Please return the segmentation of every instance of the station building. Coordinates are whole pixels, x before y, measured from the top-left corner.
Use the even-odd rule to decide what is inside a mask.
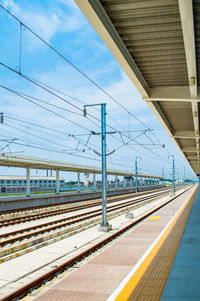
[[[30,177],[30,186],[34,187],[43,188],[41,189],[48,188],[55,188],[56,186],[56,177],[44,176],[43,177],[39,176],[33,176],[35,177]],[[25,187],[26,185],[26,177],[24,176],[0,176],[0,185],[1,189],[3,187],[7,188],[10,187]],[[64,188],[65,183],[65,179],[63,178],[59,178],[59,186],[60,188]]]

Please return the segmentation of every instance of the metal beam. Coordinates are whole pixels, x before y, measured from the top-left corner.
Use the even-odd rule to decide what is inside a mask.
[[[197,152],[197,151],[196,147],[183,147],[182,151],[185,152],[193,152],[193,153]],[[199,151],[198,150],[198,152],[199,152]]]
[[[193,155],[189,156],[188,154],[187,158],[189,161],[192,160],[197,160],[197,156],[191,156]]]
[[[148,98],[144,98],[145,101],[153,100],[158,101],[172,101],[189,102],[191,101],[200,102],[200,92],[198,88],[197,92],[198,90],[197,96],[191,96],[190,90],[189,86],[170,86],[166,87],[155,87],[150,89],[150,95],[148,100]]]
[[[173,135],[175,138],[190,139],[196,139],[196,135],[194,131],[175,131],[173,134]],[[198,138],[200,138],[199,135]]]
[[[159,105],[156,101],[152,102],[147,102],[149,106],[158,119],[165,129],[177,147],[181,152],[188,163],[190,166],[189,160],[188,162],[187,158],[183,152],[182,146],[181,145],[177,138],[176,139],[173,135],[173,131],[174,132],[169,122],[161,109]]]
[[[196,98],[197,96],[197,82],[196,61],[195,38],[194,28],[193,11],[192,0],[184,1],[186,0],[180,0],[178,2],[179,4],[179,8],[182,28],[183,34],[184,43],[186,58],[187,67],[188,73],[188,79],[190,91],[190,94],[192,98]],[[195,101],[191,103],[192,107],[193,117],[194,128],[196,136],[196,148],[198,160],[198,165],[199,163],[199,126],[198,105]]]
[[[184,43],[186,59],[188,74],[188,78],[190,90],[190,93],[192,97],[197,97],[197,83],[196,62],[196,58],[195,43],[194,26],[193,13],[192,0],[178,0],[181,22],[183,34]]]

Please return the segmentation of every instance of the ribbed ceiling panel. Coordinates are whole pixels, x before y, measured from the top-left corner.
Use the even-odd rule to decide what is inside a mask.
[[[178,4],[178,0],[164,0],[160,1],[142,0],[102,0],[101,2],[129,51],[150,87],[159,86],[183,86],[188,85],[188,80],[185,53]]]

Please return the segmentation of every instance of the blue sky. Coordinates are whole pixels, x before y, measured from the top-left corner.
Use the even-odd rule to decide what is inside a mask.
[[[100,111],[90,108],[89,112],[97,119],[87,120],[82,115],[83,102],[88,104],[103,102],[107,102],[107,130],[114,128],[118,131],[130,131],[144,130],[145,127],[97,88],[69,64],[51,50],[26,29],[22,27],[21,34],[22,39],[21,50],[21,73],[82,101],[77,101],[57,92],[62,99],[29,82],[20,76],[0,66],[0,85],[39,99],[44,102],[33,101],[48,108],[51,112],[0,87],[1,109],[5,116],[5,124],[0,125],[1,140],[6,139],[18,139],[3,151],[20,155],[59,160],[79,164],[100,166],[100,158],[95,154],[94,150],[100,151],[100,136],[91,136],[86,148],[85,145],[90,131],[100,132]],[[192,172],[182,156],[121,68],[74,2],[70,0],[33,1],[17,0],[1,0],[0,3],[62,54],[65,58],[74,64],[113,97],[150,128],[153,132],[166,147],[162,148],[158,145],[153,146],[149,138],[156,144],[158,144],[157,140],[151,133],[143,134],[128,146],[124,146],[119,134],[107,136],[108,152],[117,149],[108,159],[108,167],[123,170],[134,170],[135,155],[143,158],[138,163],[141,173],[161,175],[161,170],[164,166],[167,177],[171,172],[171,159],[167,159],[169,154],[174,154],[177,168],[181,169],[186,165],[188,173]],[[0,61],[15,70],[19,70],[20,60],[20,24],[0,8]],[[24,170],[0,167],[0,174],[25,174]],[[142,132],[125,132],[124,137],[125,143],[129,141],[128,134],[132,139]],[[54,132],[46,129],[37,127],[37,125],[54,129]],[[1,148],[6,145],[6,141],[0,141]],[[24,121],[35,124],[35,125],[26,124]],[[74,108],[67,101],[78,107]],[[77,144],[77,139],[83,143]],[[76,139],[69,136],[74,134]],[[138,143],[144,145],[138,147]]]

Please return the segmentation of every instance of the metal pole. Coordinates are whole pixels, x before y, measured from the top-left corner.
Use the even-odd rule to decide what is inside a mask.
[[[94,172],[93,177],[93,190],[96,191],[96,174]]]
[[[175,187],[175,168],[174,155],[171,155],[169,156],[168,157],[172,156],[170,157],[172,157],[172,162],[173,176],[172,180],[173,182],[173,190],[172,191],[174,196],[176,192]]]
[[[117,191],[118,187],[118,179],[116,174],[115,176],[115,188]]]
[[[106,162],[106,103],[100,103],[98,104],[84,105],[84,115],[86,118],[86,107],[100,105],[101,107],[101,147],[102,167],[102,219],[101,223],[100,228],[99,230],[108,232],[112,227],[108,224],[107,219],[107,181]]]
[[[184,176],[183,180],[184,184],[184,189],[186,189],[185,178],[185,165],[184,167]]]
[[[175,190],[175,169],[174,156],[173,157],[173,194],[174,196],[176,191]]]
[[[80,192],[80,172],[77,173],[78,189],[78,192]]]
[[[137,194],[138,190],[138,185],[137,180],[138,176],[137,178],[138,174],[137,161],[137,156],[135,159],[135,173],[136,185],[136,189],[135,191]]]
[[[59,194],[59,170],[56,170],[56,194]]]
[[[162,168],[162,175],[163,187],[164,189],[164,168]]]
[[[29,197],[30,195],[30,168],[27,168],[26,171],[26,196]]]
[[[123,188],[126,188],[126,179],[124,175],[123,180]]]
[[[102,155],[101,153],[102,159],[102,218],[101,227],[106,227],[109,225],[107,221],[107,196],[106,185],[107,181],[106,162],[106,104],[101,104],[101,129]]]

